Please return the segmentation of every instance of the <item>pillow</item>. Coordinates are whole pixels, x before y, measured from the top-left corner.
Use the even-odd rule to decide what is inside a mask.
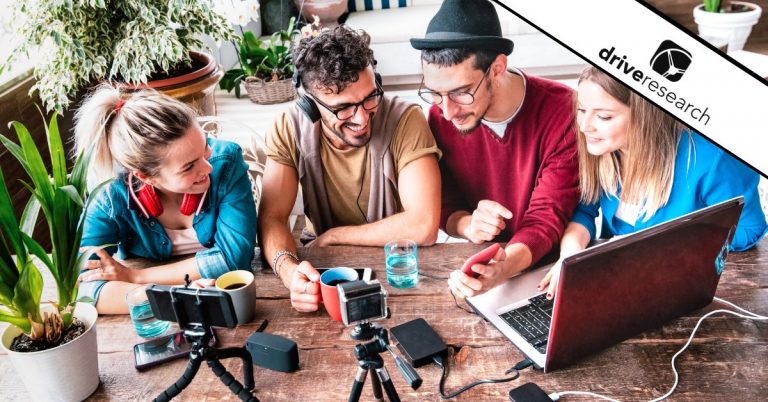
[[[366,11],[382,9],[399,8],[410,6],[412,0],[348,0],[348,12],[362,11]]]

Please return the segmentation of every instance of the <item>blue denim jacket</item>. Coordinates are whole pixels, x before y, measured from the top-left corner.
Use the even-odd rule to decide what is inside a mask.
[[[209,191],[201,211],[193,220],[193,226],[200,244],[207,248],[196,253],[195,257],[200,275],[204,278],[216,278],[227,271],[239,269],[250,269],[256,238],[256,211],[250,182],[241,149],[237,144],[220,140],[208,139],[212,153],[208,161],[212,166]],[[126,176],[122,174],[97,196],[89,208],[85,219],[81,247],[108,244],[118,244],[106,250],[111,253],[117,252],[120,258],[140,257],[160,261],[171,259],[172,245],[164,229],[156,218],[146,219],[133,203],[129,204]],[[105,281],[81,282],[78,296],[86,296],[96,300]]]

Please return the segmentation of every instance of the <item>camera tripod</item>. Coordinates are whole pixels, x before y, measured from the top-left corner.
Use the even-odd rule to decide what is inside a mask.
[[[383,387],[390,402],[400,402],[400,399],[388,373],[380,354],[385,351],[390,351],[395,358],[396,363],[403,376],[414,390],[421,386],[422,380],[410,366],[392,352],[388,339],[388,331],[383,328],[376,328],[376,332],[372,341],[365,344],[359,344],[355,346],[355,355],[358,360],[359,367],[347,402],[355,402],[359,401],[365,381],[369,371],[374,370],[371,376],[371,381],[374,398],[379,402],[383,397],[381,388]]]
[[[232,347],[221,349],[208,346],[213,334],[204,310],[200,303],[196,304],[203,322],[192,324],[183,319],[183,307],[180,300],[172,298],[173,309],[180,327],[184,329],[184,336],[193,340],[193,345],[189,355],[189,362],[185,371],[179,379],[154,399],[154,402],[168,402],[188,386],[197,373],[203,361],[206,361],[210,368],[229,389],[243,401],[258,402],[258,399],[250,393],[255,387],[253,376],[253,366],[251,354],[243,347]],[[218,359],[239,357],[243,363],[244,386],[228,372]]]

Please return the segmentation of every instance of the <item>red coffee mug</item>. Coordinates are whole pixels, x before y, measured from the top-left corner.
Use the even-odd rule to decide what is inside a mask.
[[[358,273],[354,269],[346,267],[332,268],[324,272],[320,277],[321,291],[322,301],[328,313],[333,320],[338,321],[342,320],[338,296],[337,285],[341,283],[358,280]]]

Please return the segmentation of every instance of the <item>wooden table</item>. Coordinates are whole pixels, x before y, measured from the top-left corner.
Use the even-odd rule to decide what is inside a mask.
[[[255,367],[256,396],[263,401],[346,401],[357,367],[352,348],[357,343],[348,337],[348,328],[330,320],[325,311],[301,315],[292,309],[285,289],[270,271],[257,274],[258,298],[254,323],[231,330],[218,330],[221,342],[227,346],[241,345],[265,318],[271,321],[266,331],[291,338],[299,344],[300,371],[288,374]],[[389,289],[392,318],[382,322],[387,328],[423,316],[454,350],[449,360],[450,373],[446,382],[447,388],[453,390],[476,379],[502,377],[505,371],[524,357],[493,327],[481,318],[458,309],[447,292],[446,280],[450,272],[481,247],[469,244],[444,244],[419,250],[420,283],[415,289]],[[716,303],[707,308],[671,322],[659,329],[644,333],[583,360],[567,369],[546,374],[526,368],[515,382],[479,386],[457,398],[466,401],[505,401],[509,389],[527,382],[535,382],[548,392],[571,390],[593,391],[622,400],[647,400],[664,394],[674,381],[669,359],[685,342],[698,318],[706,312],[718,307]],[[677,360],[682,379],[673,400],[764,400],[768,395],[768,323],[757,323],[729,316],[719,316],[706,320],[688,351]],[[132,345],[140,341],[127,316],[103,316],[98,321],[99,362],[101,383],[92,400],[150,400],[178,378],[187,362],[181,359],[139,374],[133,367]],[[731,255],[716,295],[758,313],[768,314],[768,241],[763,241],[755,250]],[[377,279],[385,281],[384,258],[382,248],[331,247],[300,250],[300,255],[320,266],[371,266]],[[418,391],[411,390],[401,377],[389,354],[382,356],[402,400],[415,401],[440,401],[437,389],[440,373],[436,366],[426,366],[417,370],[425,382]],[[190,387],[176,399],[190,401],[237,400],[204,364]],[[6,356],[0,354],[0,387],[3,400],[27,400],[26,392]],[[230,360],[224,365],[239,376],[241,372],[239,361]],[[361,400],[372,400],[371,386],[366,383]]]

